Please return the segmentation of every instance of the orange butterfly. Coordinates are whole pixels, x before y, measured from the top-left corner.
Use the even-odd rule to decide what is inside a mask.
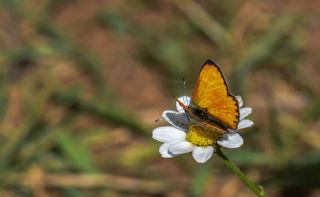
[[[204,64],[201,69],[192,95],[192,103],[188,106],[184,105],[181,101],[177,100],[181,107],[183,107],[187,114],[201,124],[201,123],[208,127],[219,131],[223,133],[229,129],[236,129],[239,121],[239,107],[237,99],[229,92],[228,86],[219,66],[215,62],[210,59],[208,59]]]

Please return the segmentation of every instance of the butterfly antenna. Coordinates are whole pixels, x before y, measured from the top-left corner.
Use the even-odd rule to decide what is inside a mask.
[[[183,76],[182,81],[184,89],[184,95],[187,96],[187,91],[188,89],[187,88],[186,81]],[[190,122],[190,119],[187,113],[185,113],[185,115],[189,122]],[[186,97],[183,97],[184,101],[184,103],[187,103]]]
[[[161,117],[157,119],[153,122],[158,122],[164,119],[165,118]]]
[[[185,78],[182,78],[182,82],[185,90],[185,95],[187,95],[187,88]]]
[[[183,76],[182,81],[184,88],[185,92],[184,95],[186,96],[187,94],[187,88],[185,79]],[[184,99],[183,102],[186,103],[186,102],[185,98],[187,97],[184,97],[182,98]]]

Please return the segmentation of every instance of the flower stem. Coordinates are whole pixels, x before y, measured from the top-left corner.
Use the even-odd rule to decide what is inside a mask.
[[[217,154],[219,157],[228,168],[239,177],[242,182],[252,191],[258,196],[261,197],[266,197],[266,196],[262,187],[256,184],[250,180],[248,178],[236,165],[236,164],[231,161],[221,150],[219,147],[217,150]]]

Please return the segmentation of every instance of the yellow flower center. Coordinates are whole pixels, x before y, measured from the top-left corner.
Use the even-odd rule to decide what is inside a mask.
[[[198,124],[191,124],[189,126],[186,138],[186,140],[190,142],[195,145],[200,146],[205,146],[212,145],[216,144],[217,141],[223,134],[212,129],[207,127],[202,126]]]

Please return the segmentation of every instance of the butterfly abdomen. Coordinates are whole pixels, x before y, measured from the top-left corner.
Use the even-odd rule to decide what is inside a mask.
[[[212,116],[208,113],[206,109],[203,109],[193,105],[189,105],[188,108],[189,109],[187,113],[193,118],[197,120],[200,120],[201,122],[205,122],[206,124],[221,130],[226,131],[228,130],[228,126],[225,123],[218,119]]]

